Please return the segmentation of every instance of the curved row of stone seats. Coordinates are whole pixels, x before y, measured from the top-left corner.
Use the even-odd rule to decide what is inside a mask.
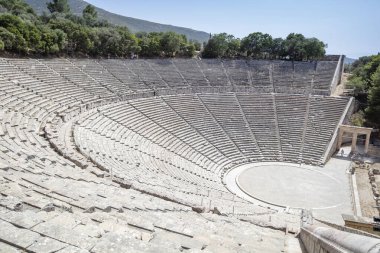
[[[157,170],[164,175],[169,175],[175,178],[181,179],[190,183],[199,184],[200,177],[210,180],[212,180],[196,172],[190,171],[186,168],[182,167],[176,159],[175,163],[170,161],[169,159],[175,160],[171,157],[166,158],[164,151],[159,151],[155,153],[148,149],[141,150],[144,146],[139,143],[132,143],[124,144],[121,140],[121,144],[116,144],[109,138],[101,133],[83,130],[78,130],[78,138],[80,143],[84,143],[81,147],[85,150],[91,150],[89,151],[99,153],[99,156],[104,158],[108,154],[108,158],[126,164],[117,168],[129,168],[125,173],[130,173],[134,176],[139,174],[140,166],[147,166],[141,170],[149,169],[156,171]],[[85,143],[92,139],[98,137],[100,144],[94,143]],[[141,161],[140,156],[146,157],[146,161]],[[162,158],[156,157],[156,153],[161,154]],[[101,153],[100,147],[103,146],[103,152]],[[145,148],[151,148],[147,144]],[[106,168],[112,168],[109,166],[103,166]],[[130,181],[136,178],[131,177]],[[128,155],[124,155],[125,151]],[[180,174],[178,170],[182,170]],[[110,157],[110,152],[113,155]],[[155,163],[154,166],[150,163]],[[140,149],[139,144],[142,146]],[[103,131],[107,133],[107,130]],[[137,173],[134,171],[137,170]]]
[[[274,91],[273,81],[271,80],[272,76],[271,78],[272,67],[269,61],[261,61],[249,60],[251,61],[247,61],[248,68],[249,68],[252,80],[252,85],[255,87],[270,89],[273,93]]]
[[[198,95],[183,95],[179,96],[173,96],[163,97],[163,101],[173,109],[177,113],[177,117],[181,118],[194,129],[213,146],[221,152],[227,159],[233,163],[237,161],[245,160],[245,158],[241,151],[237,149],[232,141],[225,133],[221,126],[217,124],[217,122],[210,112],[199,97]],[[220,172],[220,167],[218,171]]]
[[[302,162],[301,158],[302,150],[305,134],[305,129],[308,112],[307,113],[308,105],[308,99],[310,98],[301,95],[299,96],[289,96],[281,94],[275,94],[275,100],[278,126],[281,143],[281,152],[284,158],[289,161],[296,163]],[[292,108],[291,110],[288,108]]]
[[[226,72],[223,62],[223,61],[216,60],[212,59],[205,59],[203,60],[198,62],[199,65],[205,77],[209,82],[211,86],[231,86],[231,84]]]
[[[200,178],[193,180],[188,180],[189,183],[197,183],[200,179],[203,180],[209,177],[214,178],[214,182],[220,182],[220,176],[211,174],[207,172],[207,168],[201,168],[181,157],[172,151],[168,150],[163,150],[164,146],[160,146],[148,140],[141,135],[132,131],[134,127],[130,125],[116,125],[103,116],[95,115],[90,121],[91,115],[89,118],[80,120],[83,127],[78,128],[75,134],[77,143],[83,152],[90,157],[95,157],[97,162],[105,169],[112,169],[115,175],[115,168],[123,174],[129,173],[130,178],[122,178],[130,182],[136,178],[145,178],[145,174],[139,176],[144,170],[148,173],[153,172],[165,174],[175,173],[175,177],[179,178],[188,177],[183,173],[191,176],[195,175]],[[115,161],[126,163],[123,167],[119,164],[109,165]],[[102,140],[101,146],[96,143],[91,144],[92,140]],[[129,115],[133,114],[126,107],[124,102],[124,111]],[[182,183],[181,190],[186,189],[188,193],[191,186],[186,187]],[[204,197],[211,193],[207,189],[202,192]],[[193,191],[194,194],[200,194],[202,190],[199,188]],[[217,187],[219,192],[225,190],[221,184]],[[96,131],[99,135],[95,135],[86,129],[91,129]],[[87,132],[89,137],[85,138],[81,137],[83,132]],[[170,162],[157,164],[157,160],[166,161]],[[130,170],[124,171],[117,168],[130,168]],[[199,199],[194,203],[199,204],[204,200]],[[207,187],[212,182],[208,181],[204,181]],[[153,160],[155,163],[151,165],[145,165]],[[104,153],[102,149],[109,150],[108,154]],[[104,164],[104,159],[112,159]],[[169,164],[169,170],[160,171],[162,169],[167,168]],[[119,119],[120,115],[116,114],[115,118]],[[129,156],[128,152],[132,154],[137,153],[136,155]],[[127,151],[123,149],[123,145],[127,147]],[[118,150],[124,150],[119,155]],[[220,197],[220,193],[216,193],[217,197]],[[159,175],[154,174],[154,177],[159,177]],[[150,180],[142,180],[143,183]],[[110,105],[107,110],[114,106]],[[178,152],[178,148],[173,150]],[[114,114],[118,111],[113,111]],[[112,111],[110,115],[112,118]]]
[[[9,82],[5,80],[0,76],[0,93],[3,99],[0,104],[0,109],[6,109],[11,110],[25,116],[24,118],[29,120],[33,126],[28,130],[33,130],[39,133],[41,123],[48,120],[52,113],[56,114],[67,108],[48,98],[43,97],[29,90],[16,85]],[[36,124],[38,120],[40,123]]]
[[[129,69],[139,77],[147,87],[153,89],[170,88],[168,85],[162,78],[155,69],[154,70],[152,66],[150,60],[134,60],[130,61],[126,60],[128,61],[124,61],[124,63],[128,69]],[[172,67],[170,71],[173,71]]]
[[[255,226],[237,219],[206,214],[200,215],[188,212],[167,212],[128,210],[122,213],[91,212],[87,213],[67,212],[59,210],[44,211],[32,210],[26,210],[22,212],[14,212],[7,210],[0,210],[0,223],[3,228],[0,233],[0,247],[5,252],[21,252],[25,250],[29,252],[57,252],[61,253],[76,252],[104,253],[111,252],[182,252],[186,250],[194,252],[279,252],[285,250],[287,241],[294,236],[285,236],[284,232],[272,230],[268,228]]]
[[[252,86],[252,78],[248,66],[244,60],[235,60],[233,61],[227,61],[223,62],[223,64],[226,69],[227,74],[233,86]]]
[[[273,65],[273,79],[274,87],[276,88],[287,87],[290,85],[292,85],[294,72],[293,69],[293,62],[289,61],[285,61],[281,62],[282,61],[278,62],[274,62]]]
[[[224,200],[224,195],[229,195],[229,193],[223,191],[223,186],[203,178],[183,169],[179,169],[163,159],[154,157],[147,152],[130,148],[123,148],[124,145],[115,145],[113,143],[103,139],[98,135],[85,130],[83,134],[80,130],[77,136],[85,153],[89,149],[88,155],[91,156],[93,161],[101,167],[110,168],[110,173],[128,182],[138,182],[142,185],[152,188],[156,194],[178,200],[182,203],[187,203],[193,206],[200,206],[209,205],[209,200],[212,207],[216,206],[222,213],[227,209],[225,203],[220,203],[210,195],[216,195],[222,200]],[[88,138],[98,138],[101,144],[101,146],[91,142]],[[213,185],[218,188],[220,189],[212,189]],[[117,154],[116,150],[124,153]],[[116,149],[112,149],[114,145]]]
[[[206,79],[205,75],[199,65],[198,61],[194,60],[174,59],[173,58],[172,62],[175,67],[175,69],[179,71],[180,75],[184,78],[188,85],[192,87],[201,87],[210,86],[210,82]]]
[[[33,156],[36,156],[37,153],[34,153],[30,150],[26,151],[22,151],[26,154],[26,153],[31,154],[35,154],[33,155],[29,155],[27,159],[34,159]],[[17,145],[20,143],[15,143],[13,144],[9,144],[9,147],[7,148],[13,147],[11,146],[16,146],[21,147],[21,145]],[[14,151],[10,153],[6,152],[3,153],[12,154],[17,153],[18,155],[19,156],[20,156],[19,152],[15,150],[11,150]],[[40,154],[42,154],[42,151],[39,150],[39,153],[38,153],[42,160],[42,157],[45,162],[46,158],[41,156],[44,156]],[[12,159],[9,157],[3,160],[9,161]],[[13,157],[15,161],[16,159],[18,159]],[[12,149],[10,149],[6,150],[8,151]],[[74,167],[76,166],[72,165],[70,165]],[[48,160],[50,161],[49,158]],[[251,209],[250,211],[252,211]]]
[[[157,144],[204,168],[217,173],[221,172],[222,168],[242,163],[266,160],[274,161],[279,160],[285,160],[293,162],[304,162],[318,164],[323,156],[330,139],[348,102],[345,98],[314,97],[310,98],[301,95],[263,94],[225,93],[227,94],[211,94],[168,96],[130,101],[106,108],[102,113],[111,120],[104,125],[116,122]],[[93,124],[102,123],[99,118],[91,122],[90,128]],[[320,139],[318,135],[324,132],[328,134]],[[323,123],[313,124],[317,118]]]
[[[193,206],[198,205],[216,207],[223,213],[231,213],[237,201],[245,202],[235,198],[225,190],[221,179],[224,171],[238,164],[259,161],[276,161],[280,160],[298,163],[320,164],[331,136],[319,137],[320,133],[307,135],[319,131],[334,132],[348,101],[344,98],[322,97],[306,97],[301,95],[225,93],[227,94],[200,94],[147,98],[117,103],[97,108],[80,119],[74,133],[75,141],[80,150],[96,164],[111,175],[129,183],[137,182],[162,196]],[[327,123],[317,126],[310,123],[315,117]],[[326,112],[325,115],[315,115],[314,112]],[[311,154],[308,149],[314,150]],[[244,135],[238,135],[245,131]]]
[[[185,79],[178,70],[171,60],[165,59],[153,59],[148,61],[150,66],[157,74],[170,88],[185,87],[189,87],[189,86]]]
[[[263,156],[263,160],[277,160],[281,159],[280,141],[279,137],[277,119],[274,96],[270,94],[237,94],[237,99],[239,100],[241,108],[252,132],[255,137],[256,141],[261,152]]]
[[[14,79],[18,84],[25,88],[34,92],[35,93],[52,99],[56,102],[66,105],[77,102],[89,103],[89,102],[97,100],[99,97],[95,94],[91,93],[83,87],[66,79],[43,63],[41,61],[32,59],[7,59],[8,68],[12,67],[9,72],[4,74],[7,78],[8,73],[17,72],[20,78]]]
[[[302,158],[305,163],[317,164],[322,162],[321,160],[321,156],[326,149],[331,140],[338,123],[347,104],[347,98],[327,97],[309,97],[309,105],[305,136],[304,139],[304,145],[302,153]]]
[[[94,79],[98,82],[108,90],[115,94],[127,94],[132,91],[129,87],[119,80],[100,64],[98,61],[82,59],[71,59],[70,61],[78,68],[85,73]]]
[[[101,65],[111,74],[117,79],[132,90],[134,91],[143,90],[150,90],[150,88],[146,85],[144,83],[139,76],[135,73],[126,65],[124,61],[119,60],[115,60],[109,59],[111,60],[102,60],[97,62]]]
[[[88,92],[100,98],[115,98],[117,94],[111,93],[113,92],[106,88],[108,87],[104,87],[104,85],[85,73],[71,62],[67,59],[43,59],[39,60],[39,61],[47,66],[55,72],[60,74],[64,79],[68,80],[73,83],[74,83]]]
[[[49,175],[57,169],[64,170],[67,174],[69,178],[77,178],[76,174],[81,173],[80,169],[62,159],[49,149],[47,145],[41,149],[32,145],[29,145],[29,141],[25,142],[20,136],[19,134],[12,135],[8,134],[2,137],[1,143],[2,151],[1,161],[3,161],[7,164],[15,164],[18,166],[14,168],[5,167],[4,174],[8,180],[9,179],[15,183],[26,181],[38,187],[46,189],[56,186],[54,192],[57,193],[60,187],[58,195],[73,199],[73,195],[69,193],[70,191],[79,192],[74,190],[77,186],[72,182],[64,182],[61,180],[62,176],[57,179],[52,177],[53,182],[48,186],[41,184],[40,177],[46,177],[43,181],[45,184]],[[12,122],[12,127],[16,132],[22,126]],[[87,177],[87,179],[81,178],[80,181],[93,181],[89,175],[82,175],[83,177]],[[64,188],[68,191],[65,195],[61,193]],[[50,169],[47,171],[41,171],[45,166]],[[42,200],[38,207],[46,203]],[[17,117],[12,113],[12,120]],[[32,172],[32,175],[26,175],[27,172]],[[63,184],[57,184],[60,179]],[[72,204],[73,206],[78,207],[78,204]],[[26,183],[21,183],[24,188]],[[70,171],[70,168],[74,168],[74,171]],[[67,189],[67,187],[73,187],[73,189]],[[6,194],[6,192],[2,190],[2,194]],[[5,121],[7,122],[7,117],[4,117]],[[33,200],[39,199],[37,196]],[[93,202],[100,203],[99,200]],[[35,202],[32,206],[37,206]],[[60,166],[65,166],[64,168],[60,168]],[[93,186],[85,186],[89,188]],[[34,175],[35,180],[32,180]],[[39,189],[37,192],[41,193]],[[36,136],[37,139],[40,136]],[[20,169],[19,166],[23,166]],[[69,168],[65,167],[70,166]]]
[[[154,99],[150,100],[138,100],[130,101],[130,103],[133,107],[162,128],[163,128],[184,142],[195,148],[204,157],[209,159],[203,161],[205,167],[212,171],[212,163],[223,163],[227,160],[222,153],[214,146],[209,144],[209,143],[204,137],[200,135],[198,131],[187,124],[185,120],[179,117],[175,110],[174,110],[161,99]]]
[[[260,150],[257,145],[255,138],[241,109],[239,102],[236,98],[235,94],[222,94],[215,96],[212,94],[202,94],[198,96],[210,113],[210,117],[216,119],[216,124],[220,126],[228,137],[233,142],[235,147],[246,157],[250,157],[249,161],[256,161],[262,157]]]
[[[54,83],[57,75],[64,81],[83,89],[92,94],[105,98],[115,96],[114,92],[128,93],[132,90],[163,89],[206,86],[211,87],[245,87],[264,88],[270,91],[285,93],[302,93],[315,90],[316,91],[329,92],[332,79],[337,65],[337,61],[303,62],[277,61],[247,60],[221,60],[209,59],[201,60],[189,59],[163,60],[159,59],[141,60],[94,60],[84,59],[80,60],[58,59],[43,60],[21,59],[1,59],[16,65],[29,74],[37,73],[38,80],[40,72],[43,80]]]
[[[330,85],[326,87],[326,83],[332,84],[331,83],[332,79],[334,75],[336,69],[336,65],[337,65],[335,61],[322,61],[317,63],[316,70],[315,76],[313,82],[313,87],[314,89],[325,90],[330,90]]]
[[[315,62],[293,62],[294,74],[293,73],[292,87],[296,90],[308,89],[312,87],[314,79],[316,66],[319,63]],[[331,80],[326,82],[327,85],[329,85],[329,81],[331,83],[332,78]]]
[[[195,166],[182,158],[178,158],[174,153],[165,150],[143,138],[138,138],[132,137],[133,133],[129,130],[128,136],[123,136],[128,131],[124,131],[123,135],[112,139],[114,134],[108,134],[106,129],[108,125],[111,132],[118,132],[122,134],[123,130],[113,129],[110,122],[104,121],[106,127],[93,127],[99,130],[98,134],[83,128],[77,129],[75,134],[77,142],[82,150],[89,156],[93,158],[97,164],[101,164],[101,167],[112,169],[112,173],[125,176],[124,180],[128,181],[139,180],[143,183],[156,181],[159,179],[165,183],[160,185],[169,189],[165,190],[171,192],[175,191],[169,187],[178,180],[182,181],[174,186],[182,191],[185,189],[186,193],[190,193],[207,197],[212,194],[211,190],[216,191],[217,197],[224,199],[228,194],[220,181],[220,176],[215,174],[211,174],[203,169]],[[200,205],[207,200],[197,198],[197,201],[189,201],[194,204]],[[91,143],[95,139],[102,144]],[[165,181],[166,175],[172,176]],[[232,199],[232,195],[227,198]],[[119,142],[115,143],[116,138]],[[160,184],[158,181],[156,186]],[[192,185],[196,185],[195,189]]]
[[[214,167],[212,161],[204,156],[200,153],[195,151],[192,147],[187,144],[178,137],[172,134],[167,130],[161,127],[152,120],[142,114],[129,104],[123,103],[104,111],[104,115],[124,126],[134,131],[138,134],[166,148],[171,152],[175,152],[179,150],[183,153],[182,157],[206,169],[211,169]],[[99,125],[101,118],[98,118],[92,122]],[[96,128],[100,127],[95,125]]]
[[[124,226],[123,236],[136,236],[127,228],[142,229],[150,234],[159,233],[161,229],[173,232],[184,232],[179,211],[189,211],[189,209],[179,205],[158,199],[130,190],[126,191],[107,181],[92,177],[76,168],[61,168],[52,164],[45,167],[33,168],[35,164],[31,161],[27,169],[16,166],[3,166],[0,172],[1,188],[2,195],[0,199],[0,205],[5,209],[1,209],[2,231],[0,238],[2,242],[6,242],[21,249],[28,247],[33,252],[32,244],[35,240],[30,239],[26,230],[19,231],[9,224],[11,224],[23,229],[29,229],[43,237],[49,237],[49,247],[54,247],[57,241],[79,248],[90,249],[88,243],[98,244],[120,229]],[[177,211],[165,219],[158,212],[171,212]],[[40,249],[49,252],[46,245],[40,245]],[[141,243],[142,238],[138,236],[135,242]],[[157,238],[154,242],[161,243],[165,241]],[[187,225],[187,235],[191,234],[190,229]],[[20,235],[24,235],[23,240],[17,239]],[[29,239],[30,245],[22,244]],[[176,220],[175,225],[169,222],[174,219]],[[199,235],[199,230],[193,230]]]
[[[247,151],[248,142],[253,142],[262,153],[263,141],[255,143],[254,132],[248,141],[242,136],[233,136],[241,123],[247,121],[250,127],[253,123],[246,117],[240,99],[233,94],[221,95],[217,102],[207,95],[183,95],[188,102],[181,105],[181,97],[169,97],[144,99],[104,106],[68,121],[71,117],[91,108],[102,105],[103,98],[111,98],[115,103],[120,97],[106,82],[111,76],[121,80],[107,69],[107,80],[99,78],[96,71],[83,68],[71,60],[0,59],[0,118],[0,217],[2,229],[0,233],[0,249],[34,252],[74,252],[83,250],[91,252],[124,251],[151,251],[208,250],[212,252],[248,252],[253,249],[263,252],[276,252],[284,250],[285,236],[283,232],[261,228],[265,226],[273,227],[272,217],[277,217],[286,224],[288,220],[283,213],[251,204],[233,195],[224,188],[220,178],[223,170],[232,166],[249,161],[249,156],[256,154],[254,149]],[[165,69],[166,65],[185,78],[175,62],[162,64],[147,60],[141,62],[141,66],[131,66],[133,61],[120,61],[107,60],[98,62],[102,65],[109,61],[110,65],[125,66],[117,69],[128,73],[124,76],[127,81],[131,74],[142,83],[141,88],[170,88],[178,77]],[[228,68],[224,63],[209,61],[207,75],[216,84],[222,80],[222,72],[228,80]],[[263,219],[252,225],[233,218],[193,213],[191,207],[198,212],[210,211],[230,215],[242,215],[253,218],[258,215]],[[83,143],[88,145],[88,153],[80,146],[82,152],[89,155],[83,158],[73,147],[72,130],[77,119],[80,123],[75,129]],[[325,117],[330,123],[317,128],[333,129],[333,117],[339,110],[334,107],[331,111],[327,110]],[[217,108],[224,104],[231,104],[229,111],[239,116],[231,120]],[[50,145],[55,142],[58,149],[68,149],[63,153],[74,156],[67,159],[57,154]],[[105,172],[94,172],[97,168],[83,166],[90,163],[89,157]],[[276,100],[273,96],[268,107],[276,113]],[[198,66],[199,75],[206,76],[196,60],[188,60]],[[314,106],[316,111],[324,110],[322,100]],[[239,241],[242,227],[249,235]],[[124,184],[122,176],[126,171],[131,173]],[[261,243],[250,244],[251,238],[257,238]],[[170,121],[154,117],[156,112]],[[75,163],[75,159],[86,159],[81,163]],[[335,106],[333,97],[329,105]],[[263,99],[263,105],[271,99]],[[315,126],[311,124],[309,129],[314,130]],[[167,244],[174,240],[180,243]],[[214,140],[213,133],[220,139]],[[137,228],[138,232],[127,230]],[[281,230],[286,231],[283,224]]]

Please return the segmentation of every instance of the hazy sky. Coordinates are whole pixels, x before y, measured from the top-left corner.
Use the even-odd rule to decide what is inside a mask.
[[[175,0],[87,0],[87,2],[109,11],[123,15],[155,22],[191,28],[211,33],[226,32],[240,38],[257,31],[268,33],[275,37],[283,37],[292,32],[301,33],[308,37],[317,37],[328,44],[327,53],[334,54],[345,54],[349,57],[355,58],[365,55],[380,53],[380,0],[189,0],[185,1]]]

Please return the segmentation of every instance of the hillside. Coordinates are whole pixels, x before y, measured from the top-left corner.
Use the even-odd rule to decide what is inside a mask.
[[[356,59],[345,57],[344,63],[347,64],[351,64],[357,60],[358,59]]]
[[[186,35],[188,39],[196,40],[202,42],[207,41],[209,37],[208,33],[187,28],[170,25],[161,24],[135,18],[127,17],[112,13],[100,8],[96,8],[100,19],[104,19],[108,21],[113,24],[126,26],[133,32],[137,32],[141,31],[146,32],[160,32],[173,31],[177,33]],[[82,0],[68,0],[71,10],[74,14],[81,15],[82,11],[88,4],[88,3]],[[47,11],[46,4],[47,0],[26,0],[24,1],[31,5],[36,12],[40,14],[44,11]]]

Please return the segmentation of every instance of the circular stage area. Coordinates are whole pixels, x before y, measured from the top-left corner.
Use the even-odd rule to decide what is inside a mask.
[[[322,168],[301,167],[297,165],[279,163],[279,164],[274,163],[266,164],[261,163],[258,165],[246,165],[237,173],[235,178],[237,186],[245,193],[255,199],[265,203],[277,206],[295,208],[320,209],[334,208],[340,205],[342,200],[336,197],[341,195],[342,191],[341,182],[335,178],[321,171]]]

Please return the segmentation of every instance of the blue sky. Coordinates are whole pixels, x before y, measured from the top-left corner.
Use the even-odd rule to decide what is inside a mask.
[[[328,44],[327,53],[334,54],[345,54],[349,57],[357,58],[364,55],[380,53],[380,0],[192,0],[188,1],[172,0],[87,0],[87,2],[109,11],[123,15],[155,22],[191,28],[211,33],[226,32],[240,38],[257,31],[268,33],[275,37],[283,37],[292,32],[302,33],[308,37],[317,37]]]

